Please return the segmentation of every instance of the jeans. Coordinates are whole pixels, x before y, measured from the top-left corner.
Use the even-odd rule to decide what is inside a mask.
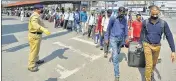
[[[118,58],[119,60],[119,56],[121,49],[121,47],[123,43],[123,38],[121,37],[110,37],[110,43],[112,47],[112,59],[114,67],[114,69],[115,77],[119,77],[120,72],[119,71],[119,62]]]
[[[102,35],[100,33],[100,46],[103,47],[104,45],[104,36],[105,32],[103,30]]]
[[[75,24],[76,32],[79,33],[81,32],[81,27],[79,23],[75,22]]]

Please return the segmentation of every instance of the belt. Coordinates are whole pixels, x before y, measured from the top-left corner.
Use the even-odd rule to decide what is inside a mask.
[[[31,32],[29,33],[36,34],[42,34],[42,32]]]
[[[147,43],[153,46],[161,46],[161,43],[156,44],[152,43]]]

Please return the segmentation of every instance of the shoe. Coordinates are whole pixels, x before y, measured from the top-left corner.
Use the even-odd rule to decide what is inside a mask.
[[[100,50],[103,50],[103,47],[101,45]]]
[[[151,77],[151,81],[155,81],[154,77],[154,73],[152,73]]]
[[[44,60],[40,60],[35,63],[40,64],[44,63]]]
[[[28,68],[29,71],[33,72],[37,72],[39,69],[36,67],[32,68]]]
[[[120,77],[115,77],[115,80],[113,81],[120,81],[119,78]]]
[[[104,56],[104,58],[107,58],[108,53],[105,53]]]

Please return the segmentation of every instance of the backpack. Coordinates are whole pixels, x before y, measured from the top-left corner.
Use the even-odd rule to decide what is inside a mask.
[[[161,19],[160,18],[161,26],[161,37],[164,32],[163,39],[164,40],[165,40],[165,36],[166,38],[164,31],[165,33],[165,21]],[[147,32],[148,32],[147,26],[148,28],[147,24],[149,23],[149,19],[148,18],[145,22],[145,28]]]

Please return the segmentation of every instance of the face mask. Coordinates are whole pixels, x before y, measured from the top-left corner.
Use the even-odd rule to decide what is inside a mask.
[[[43,13],[43,9],[39,12],[42,14]]]
[[[150,19],[154,19],[154,20],[158,19],[158,15],[154,15],[150,17],[152,18]]]

